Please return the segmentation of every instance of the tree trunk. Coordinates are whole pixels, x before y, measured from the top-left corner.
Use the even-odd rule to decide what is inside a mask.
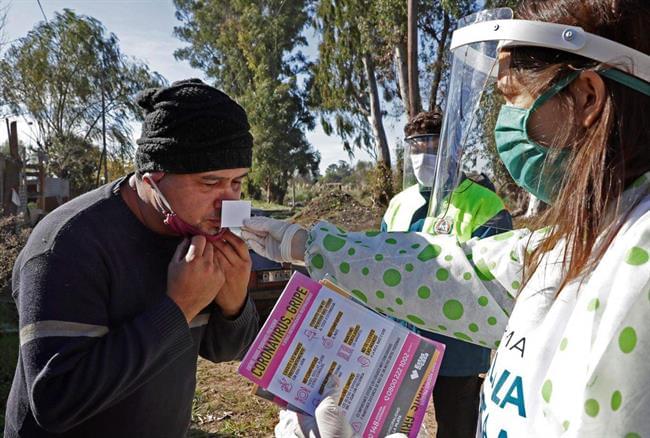
[[[272,182],[268,181],[266,183],[266,202],[269,203],[271,202],[271,183]]]
[[[3,169],[0,169],[0,179],[4,179],[0,183],[3,192],[0,196],[3,200],[2,211],[5,215],[9,215],[18,213],[27,206],[16,206],[12,201],[12,189],[20,194],[21,182],[21,170],[23,166],[21,160],[17,132],[17,122],[10,122],[7,117],[6,121],[8,133],[8,139],[10,156],[5,159],[0,159],[0,161],[3,165]]]
[[[406,43],[402,41],[395,46],[394,53],[394,58],[397,72],[399,92],[403,103],[408,112],[410,106],[409,96],[408,75],[407,52],[407,47]]]
[[[268,202],[272,202],[278,204],[283,205],[285,200],[288,188],[288,184],[286,182],[282,183],[276,184],[278,183],[271,183],[269,187],[270,193]]]
[[[370,99],[370,120],[376,143],[378,153],[379,161],[383,163],[391,170],[391,162],[390,153],[382,118],[379,93],[375,75],[375,70],[373,61],[369,53],[363,55],[363,62],[368,82],[368,92]]]
[[[105,109],[105,94],[102,88],[102,112],[101,116],[102,120],[102,151],[100,157],[99,165],[97,171],[96,184],[97,188],[100,184],[100,176],[103,164],[104,164],[105,174],[105,179],[104,183],[107,183],[107,160],[106,137]]]
[[[440,38],[438,39],[439,43],[436,52],[436,60],[434,66],[434,75],[431,86],[429,102],[429,111],[434,111],[437,107],[437,98],[439,86],[442,78],[442,73],[444,66],[444,58],[443,60],[450,29],[450,19],[448,13],[445,12],[443,19],[443,27],[441,31]]]
[[[280,192],[276,194],[276,203],[282,205],[284,205],[284,201],[286,196],[286,190],[282,191],[280,191]]]
[[[407,36],[408,40],[408,70],[409,110],[409,119],[412,118],[421,111],[421,103],[419,81],[418,56],[417,13],[417,0],[407,0],[408,24]]]
[[[524,216],[526,218],[532,218],[537,216],[543,211],[544,207],[544,203],[539,199],[533,195],[529,193],[529,201],[527,210]]]

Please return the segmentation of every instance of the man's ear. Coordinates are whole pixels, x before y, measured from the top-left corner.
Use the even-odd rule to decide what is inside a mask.
[[[151,181],[152,181],[156,184],[158,184],[161,179],[165,176],[165,172],[147,172],[142,175],[142,180],[147,184],[151,185]]]
[[[601,116],[605,102],[607,89],[602,77],[596,71],[587,70],[581,72],[579,76],[570,84],[569,91],[573,94],[576,105],[576,118],[580,126],[586,129],[592,126]]]

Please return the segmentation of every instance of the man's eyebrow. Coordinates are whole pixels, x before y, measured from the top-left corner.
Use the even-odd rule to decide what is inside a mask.
[[[249,172],[246,172],[242,174],[231,178],[215,175],[204,175],[200,178],[203,180],[212,181],[216,181],[232,179],[236,179],[243,178],[249,174]]]

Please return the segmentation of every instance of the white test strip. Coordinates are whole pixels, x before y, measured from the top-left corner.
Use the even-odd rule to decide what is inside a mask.
[[[249,219],[251,215],[251,201],[242,201],[224,200],[222,201],[221,218],[221,227],[235,228],[242,227],[245,219]]]

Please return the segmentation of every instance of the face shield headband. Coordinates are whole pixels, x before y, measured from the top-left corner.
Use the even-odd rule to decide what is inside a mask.
[[[505,19],[507,20],[492,20],[475,23],[459,29],[453,33],[450,49],[454,50],[460,47],[481,42],[498,41],[500,48],[523,46],[544,47],[572,53],[606,64],[608,68],[599,69],[598,73],[608,78],[650,96],[650,56],[634,49],[616,42],[585,31],[579,27],[553,23],[534,21]],[[495,69],[491,69],[487,74],[496,75]]]

